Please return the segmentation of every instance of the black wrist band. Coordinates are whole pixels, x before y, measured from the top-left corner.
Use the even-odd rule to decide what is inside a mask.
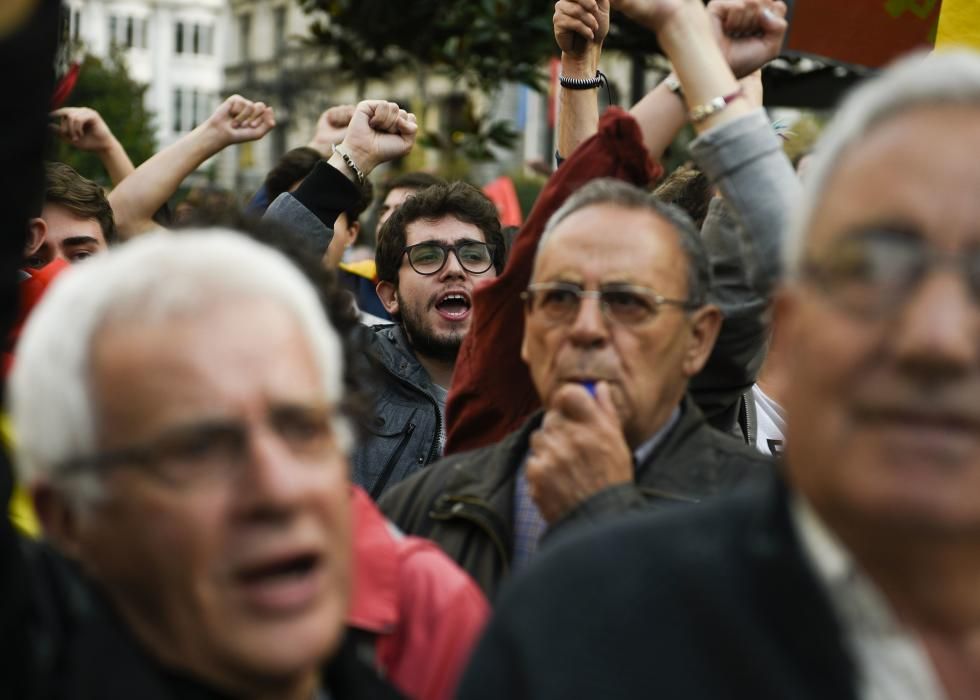
[[[597,70],[595,77],[586,79],[570,78],[563,75],[559,75],[559,83],[563,88],[573,90],[583,90],[598,89],[604,84],[606,85],[608,105],[613,105],[610,84],[606,76],[602,72]]]
[[[574,90],[583,90],[596,89],[602,86],[605,76],[598,70],[595,77],[591,78],[570,78],[563,75],[559,76],[560,85],[564,88]]]

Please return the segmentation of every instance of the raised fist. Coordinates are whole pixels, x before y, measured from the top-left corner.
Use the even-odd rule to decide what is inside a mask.
[[[708,6],[708,13],[712,17],[716,36],[720,47],[736,78],[746,77],[779,55],[788,26],[785,16],[787,7],[783,2],[775,0],[712,0]]]
[[[317,122],[315,133],[308,146],[318,151],[325,157],[329,157],[333,146],[342,142],[346,134],[347,128],[356,109],[354,105],[342,105],[329,108],[322,113]]]
[[[82,151],[96,152],[108,150],[115,143],[115,138],[99,113],[93,109],[82,107],[65,107],[52,112],[52,128],[61,139]]]
[[[582,58],[590,46],[601,46],[609,31],[610,13],[610,0],[559,0],[555,5],[553,23],[556,41],[563,52],[577,58]]]
[[[223,146],[257,140],[265,136],[276,124],[272,108],[261,102],[254,102],[238,95],[233,95],[223,102],[205,123],[206,127],[214,132],[222,142]]]
[[[406,155],[413,147],[418,129],[415,115],[407,112],[394,103],[376,100],[368,100],[360,103],[356,106],[342,144],[362,171],[366,175],[379,165]]]

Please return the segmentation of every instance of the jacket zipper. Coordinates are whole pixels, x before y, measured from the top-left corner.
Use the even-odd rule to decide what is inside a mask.
[[[439,446],[439,439],[442,432],[443,418],[437,401],[424,390],[396,373],[386,366],[382,365],[385,370],[399,382],[413,390],[423,395],[435,409],[436,419],[436,431],[433,438],[427,458],[426,464],[432,461],[433,455],[440,456],[438,448]]]
[[[382,493],[398,461],[405,449],[416,427],[414,423],[409,423],[408,428],[397,448],[386,464],[382,473],[371,492],[372,499],[376,501]]]
[[[429,515],[432,519],[446,521],[457,518],[470,522],[479,528],[490,537],[500,556],[505,574],[509,572],[510,566],[506,548],[495,530],[487,520],[466,508],[468,506],[484,509],[482,502],[474,499],[458,498],[452,498],[453,505],[448,513],[435,511],[431,511]]]

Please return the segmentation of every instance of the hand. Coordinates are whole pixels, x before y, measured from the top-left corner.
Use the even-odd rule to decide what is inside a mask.
[[[678,11],[686,4],[694,0],[612,0],[612,9],[623,13],[632,20],[654,32],[659,32]]]
[[[590,48],[596,48],[601,46],[609,31],[610,13],[610,0],[559,0],[555,5],[553,23],[556,40],[562,52],[576,59],[582,59]]]
[[[276,124],[272,108],[261,102],[254,102],[238,95],[233,95],[224,101],[203,125],[218,137],[222,148],[228,145],[257,140],[265,136]]]
[[[351,105],[340,105],[325,110],[320,116],[317,122],[315,133],[308,146],[318,151],[326,158],[330,156],[333,146],[342,142],[346,134],[347,128],[354,114],[355,106]]]
[[[56,120],[50,126],[61,139],[82,151],[97,152],[107,151],[116,143],[116,139],[98,112],[92,109],[83,107],[65,107],[51,113],[51,117]]]
[[[788,26],[785,19],[786,5],[778,0],[712,0],[708,6],[708,13],[712,20],[719,45],[736,78],[742,78],[761,68],[779,54]]]
[[[632,455],[623,435],[620,420],[612,400],[609,385],[600,381],[596,387],[596,398],[592,398],[584,387],[571,384],[560,389],[540,428],[530,438],[531,455],[527,462],[526,473],[531,495],[546,521],[553,524],[595,494],[613,485],[632,482],[634,478]]]
[[[360,102],[355,109],[342,144],[365,175],[369,174],[378,165],[401,157],[410,152],[414,144],[418,128],[415,116],[401,109],[396,103],[374,100]]]

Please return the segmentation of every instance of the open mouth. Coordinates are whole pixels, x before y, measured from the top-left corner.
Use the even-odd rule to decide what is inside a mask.
[[[236,574],[236,580],[250,606],[265,613],[285,613],[304,608],[315,599],[318,589],[319,575],[323,566],[322,558],[314,554],[302,554],[270,560],[253,566],[244,567]]]
[[[449,320],[454,321],[458,321],[467,318],[471,311],[472,304],[471,299],[468,293],[459,291],[453,291],[442,294],[437,300],[435,304],[435,308],[440,315]]]

